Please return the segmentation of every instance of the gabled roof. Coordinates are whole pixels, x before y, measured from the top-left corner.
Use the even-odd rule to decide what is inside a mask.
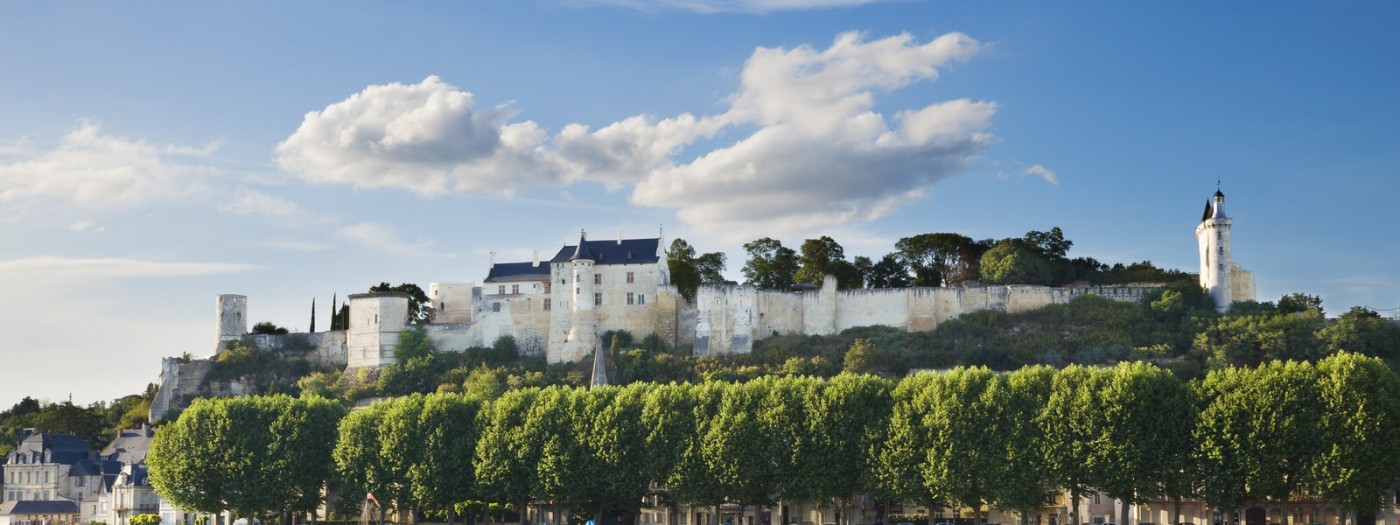
[[[33,501],[17,500],[0,504],[0,515],[42,515],[79,514],[77,503],[70,501]]]
[[[658,255],[659,237],[648,239],[625,239],[620,241],[614,240],[584,241],[585,250],[580,250],[578,245],[564,246],[549,262],[554,263],[567,262],[574,259],[580,251],[587,254],[587,258],[598,264],[632,264],[655,263],[660,260]]]
[[[542,262],[537,266],[532,262],[519,262],[517,263],[497,263],[492,266],[484,282],[508,282],[531,281],[544,281],[549,279],[550,269],[548,262]]]
[[[25,438],[15,450],[11,452],[11,456],[24,458],[13,462],[34,464],[45,462],[44,454],[47,450],[51,455],[47,463],[56,464],[71,464],[88,458],[91,449],[87,443],[77,436],[69,434],[41,433],[35,433]]]
[[[106,459],[119,461],[126,464],[143,463],[154,437],[154,432],[147,428],[138,428],[136,429],[123,429],[118,432],[118,437],[101,452],[101,456]]]

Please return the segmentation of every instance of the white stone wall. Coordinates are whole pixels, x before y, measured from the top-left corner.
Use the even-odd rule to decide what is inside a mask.
[[[827,280],[820,291],[794,292],[757,290],[748,285],[702,286],[697,292],[694,349],[695,355],[717,355],[751,352],[754,341],[776,334],[806,334],[829,335],[854,327],[880,325],[915,331],[931,330],[948,320],[969,312],[991,309],[1015,313],[1033,310],[1053,304],[1063,304],[1083,295],[1092,294],[1119,301],[1139,301],[1157,286],[1060,288],[1026,285],[836,291],[834,280]]]
[[[1252,272],[1243,269],[1237,264],[1232,264],[1231,271],[1231,283],[1232,299],[1234,302],[1247,301],[1256,301],[1257,299],[1254,276]]]
[[[350,317],[347,338],[347,368],[376,367],[396,363],[393,352],[397,344],[398,336],[406,326],[408,311],[408,299],[406,295],[395,293],[368,293],[349,295]]]
[[[431,321],[435,323],[466,323],[472,321],[473,300],[475,287],[474,283],[468,282],[449,282],[445,283],[430,283],[427,294],[433,305],[433,317]]]

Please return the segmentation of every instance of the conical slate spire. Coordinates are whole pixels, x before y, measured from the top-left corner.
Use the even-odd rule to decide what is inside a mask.
[[[605,386],[608,384],[605,367],[605,352],[600,337],[595,344],[595,353],[590,388]]]
[[[586,241],[586,231],[581,230],[581,236],[573,256],[569,259],[570,261],[584,259],[592,260],[594,258],[587,246]]]

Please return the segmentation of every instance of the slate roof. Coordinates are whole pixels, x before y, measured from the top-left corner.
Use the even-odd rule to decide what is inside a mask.
[[[118,431],[118,437],[101,452],[101,456],[106,459],[119,461],[126,464],[143,463],[155,434],[148,428],[139,428],[137,429],[126,429]]]
[[[23,459],[14,459],[13,464],[36,464],[44,462],[44,454],[46,450],[51,452],[49,463],[62,464],[73,464],[79,461],[87,459],[91,450],[88,444],[78,437],[70,434],[36,433],[25,438],[16,449],[11,452],[10,457]]]
[[[38,515],[79,514],[79,509],[77,503],[70,501],[33,501],[17,500],[0,504],[0,515]]]
[[[616,240],[583,241],[584,249],[580,250],[579,245],[564,246],[549,262],[558,263],[570,261],[582,255],[598,264],[632,264],[655,263],[660,260],[657,254],[660,238],[650,238],[648,239],[625,239],[620,242]]]
[[[549,279],[550,269],[548,262],[541,262],[537,267],[531,262],[519,262],[517,263],[497,263],[492,266],[484,282],[508,282],[531,281],[544,281]]]

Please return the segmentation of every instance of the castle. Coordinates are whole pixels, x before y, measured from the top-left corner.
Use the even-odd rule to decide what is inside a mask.
[[[468,282],[432,283],[427,290],[433,312],[424,327],[438,349],[457,352],[472,346],[488,346],[501,336],[513,336],[523,355],[544,355],[550,363],[578,361],[592,352],[601,333],[624,329],[639,338],[655,335],[672,346],[691,347],[697,357],[749,352],[756,340],[775,334],[830,335],[852,327],[882,325],[923,332],[968,312],[991,309],[1012,312],[1028,311],[1091,294],[1122,301],[1138,301],[1156,289],[1156,285],[1052,287],[1033,285],[1009,285],[837,290],[835,277],[827,276],[818,290],[761,290],[749,285],[708,285],[699,287],[694,302],[686,301],[671,282],[664,238],[590,240],[582,232],[577,244],[564,246],[550,259],[542,261],[537,251],[532,261],[496,263],[494,259],[481,286]],[[400,334],[408,325],[409,295],[397,292],[374,292],[349,295],[350,318],[347,330],[298,335],[314,349],[307,359],[351,371],[395,364],[394,351]],[[1230,219],[1224,212],[1224,195],[1217,190],[1196,230],[1201,259],[1200,283],[1223,312],[1235,301],[1254,300],[1254,277],[1231,260]],[[163,362],[160,391],[152,406],[152,421],[196,394],[210,361],[168,358]],[[218,335],[216,354],[229,341],[247,337],[246,296],[221,294],[216,300]],[[253,341],[262,350],[279,349],[280,336],[254,336]],[[239,395],[241,387],[230,386],[224,394]]]

